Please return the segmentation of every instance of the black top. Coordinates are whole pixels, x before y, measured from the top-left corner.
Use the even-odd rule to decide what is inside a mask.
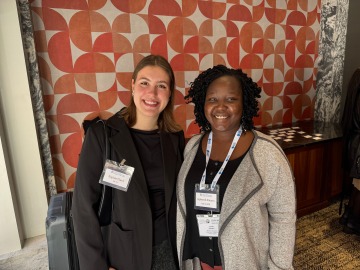
[[[210,212],[194,209],[194,198],[195,184],[199,184],[206,165],[205,155],[202,150],[201,141],[198,150],[191,167],[186,178],[185,185],[186,215],[186,234],[185,238],[183,260],[191,259],[197,257],[203,262],[212,267],[222,265],[218,244],[218,237],[200,237],[198,227],[196,216],[198,214],[210,214]],[[219,194],[220,216],[221,214],[221,207],[225,192],[231,178],[240,164],[245,154],[242,156],[233,160],[229,160],[222,174],[219,179],[217,184],[220,188]],[[216,161],[210,159],[206,171],[206,183],[211,184],[216,174],[222,165],[222,162]]]
[[[160,139],[160,135],[158,130],[150,131],[144,131],[131,128],[130,131],[137,149],[138,154],[141,161],[147,184],[153,219],[153,245],[157,245],[169,238],[168,237],[166,222],[165,195],[164,184],[164,177],[163,160]]]

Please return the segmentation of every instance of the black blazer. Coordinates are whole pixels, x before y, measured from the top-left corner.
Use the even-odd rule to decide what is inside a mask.
[[[102,123],[95,123],[89,128],[85,137],[79,160],[74,192],[72,208],[76,241],[81,269],[108,270],[109,265],[119,270],[128,270],[151,269],[152,255],[152,239],[153,235],[152,216],[146,181],[139,157],[128,127],[118,113],[107,120],[107,124],[110,130],[111,159],[119,162],[124,158],[126,164],[135,168],[127,193],[113,188],[113,207],[111,224],[105,228],[104,240],[101,232],[104,228],[100,228],[96,213],[98,203],[101,193],[101,186],[98,182],[103,168],[103,160],[105,149],[105,135]],[[174,256],[177,263],[176,242],[176,179],[183,159],[184,135],[182,131],[175,133],[159,132],[163,156],[165,181],[165,201],[168,229]]]

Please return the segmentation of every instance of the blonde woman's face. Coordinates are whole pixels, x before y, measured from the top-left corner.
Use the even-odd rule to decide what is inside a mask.
[[[138,72],[137,76],[135,80],[133,78],[132,83],[133,98],[136,106],[137,115],[137,119],[146,118],[158,118],[160,113],[164,110],[168,103],[171,94],[170,87],[170,79],[166,71],[161,68],[157,66],[146,66]]]

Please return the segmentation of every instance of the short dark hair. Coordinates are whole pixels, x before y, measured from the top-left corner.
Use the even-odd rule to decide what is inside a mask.
[[[136,81],[139,71],[148,66],[156,66],[161,68],[168,74],[169,78],[170,95],[170,99],[167,105],[164,110],[160,114],[158,120],[158,125],[160,130],[168,132],[173,132],[180,131],[181,128],[176,122],[173,115],[174,104],[175,92],[175,78],[172,67],[169,63],[163,56],[159,55],[148,55],[140,60],[140,61],[136,66],[132,75],[132,80]],[[127,108],[126,108],[121,111],[121,115],[122,115],[129,126],[133,126],[136,122],[136,106],[134,102],[133,97],[131,97],[130,103]]]
[[[257,98],[260,98],[261,88],[245,73],[240,69],[232,69],[222,65],[217,65],[206,70],[199,74],[197,78],[190,84],[190,88],[188,93],[185,97],[187,103],[194,103],[194,113],[196,122],[199,126],[201,131],[211,131],[211,126],[205,116],[204,109],[206,93],[209,86],[213,81],[223,76],[231,76],[236,78],[240,83],[242,89],[243,101],[243,109],[241,123],[243,125],[243,129],[247,130],[251,130],[254,128],[253,117],[258,116],[259,107]]]

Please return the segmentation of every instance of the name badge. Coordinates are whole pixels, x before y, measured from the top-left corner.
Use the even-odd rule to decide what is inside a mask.
[[[195,204],[194,208],[198,210],[211,211],[219,212],[220,211],[219,206],[219,185],[215,186],[214,190],[209,189],[209,185],[205,185],[205,189],[200,189],[200,185],[196,183],[195,188],[195,195],[194,193],[195,199],[194,198]]]
[[[220,216],[219,214],[216,214],[212,215],[196,215],[198,224],[199,232],[200,237],[218,237],[219,229],[219,222]]]
[[[103,171],[100,178],[99,183],[112,187],[119,190],[124,191],[126,192],[129,186],[132,176],[134,172],[134,168],[130,166],[124,165],[125,160],[124,160],[120,163],[110,160],[106,160]]]

